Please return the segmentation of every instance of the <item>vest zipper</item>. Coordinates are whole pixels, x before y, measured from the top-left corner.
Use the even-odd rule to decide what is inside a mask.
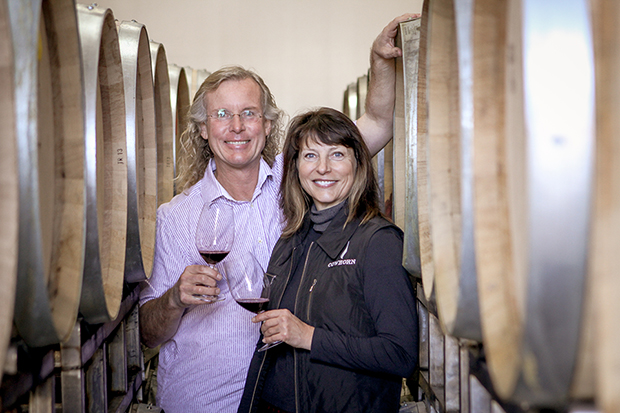
[[[306,313],[306,319],[310,320],[309,319],[310,313],[310,308],[312,300],[312,292],[314,288],[317,283],[317,279],[315,278],[309,290],[308,303],[307,302]]]
[[[260,365],[253,391],[249,408],[250,413],[255,402],[257,386],[260,380],[262,370],[268,354],[267,354],[269,350],[267,350]],[[291,260],[291,265],[289,269],[289,272],[287,277],[286,284],[288,284],[293,267],[294,261],[294,257]],[[282,292],[279,298],[276,308],[280,306],[281,300],[283,296],[284,290],[286,289],[286,285]],[[292,252],[291,257],[293,257],[296,250],[296,246]]]
[[[294,354],[294,377],[295,395],[295,399],[296,411],[300,412],[298,392],[298,382],[297,378],[298,374],[298,370],[297,349],[294,349],[293,356]],[[310,245],[307,253],[305,258],[304,265],[300,282],[297,292],[295,300],[295,313],[297,313],[297,304],[301,287],[303,284],[306,272],[308,261],[309,256],[311,251],[314,244],[314,240]],[[311,289],[315,286],[313,285]]]
[[[261,363],[258,374],[257,375],[257,379],[255,383],[251,400],[249,408],[249,412],[251,412],[255,401],[257,387],[260,380],[261,373],[265,362],[266,360],[267,354],[265,354]]]
[[[310,292],[312,292],[315,285],[316,285],[317,281],[317,279],[315,279],[314,278],[313,283],[310,288],[309,291]]]

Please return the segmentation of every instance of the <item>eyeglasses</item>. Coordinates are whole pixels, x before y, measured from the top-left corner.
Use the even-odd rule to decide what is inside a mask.
[[[226,123],[231,122],[234,116],[239,116],[240,120],[244,122],[251,123],[257,122],[263,115],[249,109],[244,110],[240,113],[236,114],[231,112],[226,109],[219,109],[213,113],[215,114],[209,114],[208,117],[212,118],[219,122]]]

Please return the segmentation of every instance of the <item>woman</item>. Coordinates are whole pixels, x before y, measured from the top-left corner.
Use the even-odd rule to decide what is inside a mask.
[[[267,272],[276,276],[272,286],[269,310],[254,317],[253,322],[262,322],[263,343],[286,342],[265,352],[254,352],[239,412],[398,412],[402,379],[413,372],[417,364],[417,318],[413,289],[402,264],[402,231],[381,216],[378,205],[378,192],[369,153],[355,124],[340,112],[326,107],[297,116],[291,122],[284,146],[284,169],[281,204],[286,218],[286,227],[272,254]]]

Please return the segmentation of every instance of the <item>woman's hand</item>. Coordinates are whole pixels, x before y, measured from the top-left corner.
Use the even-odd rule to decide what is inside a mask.
[[[296,348],[300,348],[310,350],[314,331],[315,328],[303,322],[294,315],[287,309],[279,309],[264,312],[257,315],[251,320],[256,323],[262,322],[261,331],[264,337],[262,342],[269,343],[277,341],[282,341]]]

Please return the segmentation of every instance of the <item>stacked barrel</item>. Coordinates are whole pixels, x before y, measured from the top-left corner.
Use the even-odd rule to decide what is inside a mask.
[[[153,265],[156,208],[174,195],[175,143],[185,126],[193,79],[204,79],[202,71],[188,81],[184,70],[168,64],[163,45],[150,41],[145,26],[134,21],[116,22],[111,10],[98,7],[78,5],[72,0],[0,0],[0,88],[2,92],[0,116],[0,146],[4,155],[0,161],[0,216],[2,232],[0,239],[1,290],[0,303],[0,367],[4,361],[10,339],[21,340],[31,347],[47,346],[67,340],[78,318],[93,324],[108,322],[117,317],[125,284],[143,281],[149,277]]]
[[[377,172],[393,179],[393,206],[389,215],[405,230],[404,267],[420,280],[424,294],[446,337],[464,343],[478,343],[483,347],[493,392],[504,403],[514,403],[522,407],[563,408],[579,402],[591,403],[604,412],[620,412],[620,331],[620,278],[618,274],[620,254],[620,160],[617,134],[620,105],[620,7],[614,2],[591,0],[509,0],[426,0],[421,20],[401,23],[399,37],[404,56],[397,60],[398,85],[391,169]]]

